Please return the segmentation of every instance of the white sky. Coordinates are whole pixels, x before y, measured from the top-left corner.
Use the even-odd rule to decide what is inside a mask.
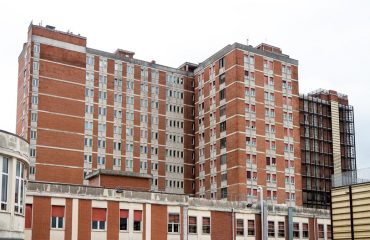
[[[279,0],[207,1],[197,0],[177,1],[171,0],[139,1],[135,0],[127,1],[72,1],[68,0],[58,1],[43,1],[39,0],[25,1],[0,1],[0,25],[1,29],[0,44],[0,68],[1,72],[0,85],[0,129],[15,132],[18,56],[26,39],[28,27],[31,21],[55,26],[59,30],[65,31],[69,30],[87,37],[88,47],[112,52],[118,48],[134,51],[136,58],[149,61],[154,59],[160,64],[177,67],[186,61],[197,63],[202,61],[228,44],[236,42],[245,43],[247,38],[254,47],[263,41],[279,47],[287,54],[299,61],[300,92],[305,93],[320,88],[332,89],[349,95],[350,104],[355,107],[355,119],[357,162],[358,168],[370,167],[369,151],[370,123],[370,79],[368,74],[370,67],[370,1],[362,0],[325,0],[303,0],[295,1]]]

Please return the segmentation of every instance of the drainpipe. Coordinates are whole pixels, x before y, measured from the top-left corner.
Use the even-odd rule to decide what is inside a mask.
[[[263,190],[262,186],[259,186],[257,187],[260,193],[260,201],[261,217],[261,239],[264,240],[267,238],[265,236],[266,234],[264,230],[265,229],[264,222],[264,211],[263,194]]]
[[[232,208],[232,240],[236,239],[235,238],[234,235],[234,231],[235,227],[234,226],[234,208]]]

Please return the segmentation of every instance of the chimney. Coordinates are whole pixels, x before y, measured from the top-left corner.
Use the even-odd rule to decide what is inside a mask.
[[[121,56],[119,57],[133,58],[134,54],[135,54],[134,52],[121,49],[117,49],[114,53],[116,55]]]

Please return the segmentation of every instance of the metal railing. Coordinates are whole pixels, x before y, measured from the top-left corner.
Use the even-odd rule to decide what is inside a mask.
[[[363,168],[365,169],[360,169],[352,171],[343,172],[338,174],[333,174],[332,177],[332,187],[338,187],[351,185],[363,183],[370,182],[370,168]]]

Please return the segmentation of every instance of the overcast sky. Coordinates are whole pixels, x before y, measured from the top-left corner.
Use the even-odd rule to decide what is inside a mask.
[[[268,1],[254,0],[196,1],[192,0],[182,1],[139,1],[135,0],[125,1],[72,1],[68,0],[58,1],[13,1],[0,1],[0,24],[1,30],[0,43],[0,67],[1,71],[0,86],[0,129],[15,132],[18,56],[27,37],[28,26],[32,20],[34,24],[52,25],[63,32],[68,30],[86,37],[88,47],[112,52],[118,48],[134,51],[136,58],[149,61],[154,60],[160,64],[177,67],[186,61],[197,63],[202,61],[226,45],[235,42],[246,43],[248,38],[250,44],[255,46],[263,42],[280,47],[284,53],[299,61],[299,70],[300,92],[305,93],[319,88],[332,89],[348,95],[350,103],[355,109],[355,119],[357,162],[358,168],[370,167],[370,106],[370,81],[368,73],[370,68],[370,1],[352,0],[317,1],[313,0],[286,1],[274,0]]]

